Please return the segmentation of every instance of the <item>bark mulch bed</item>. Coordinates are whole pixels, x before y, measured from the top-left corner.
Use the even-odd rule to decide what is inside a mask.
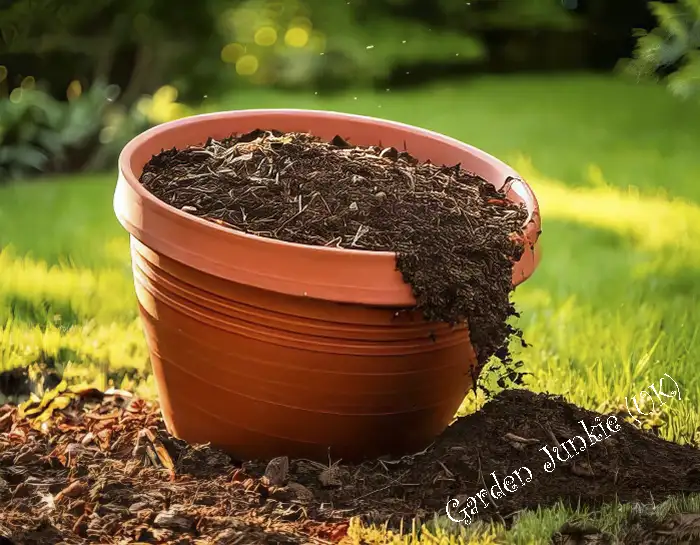
[[[258,130],[219,141],[211,139],[203,146],[166,150],[153,157],[145,166],[140,180],[145,188],[163,202],[194,215],[246,233],[300,244],[397,253],[397,267],[413,290],[418,306],[427,320],[457,324],[467,321],[480,369],[494,353],[506,364],[506,377],[517,383],[518,374],[509,357],[508,340],[514,334],[522,335],[505,321],[516,313],[509,297],[512,290],[512,265],[523,253],[522,227],[527,217],[526,209],[511,202],[490,183],[457,165],[441,166],[419,162],[407,152],[390,147],[355,147],[339,136],[327,143],[309,134]]]
[[[601,438],[600,428],[592,429],[598,414],[567,404],[565,400],[522,390],[505,391],[475,414],[459,419],[424,452],[397,460],[380,459],[354,466],[331,460],[327,466],[303,460],[237,463],[212,447],[188,445],[168,435],[157,408],[124,392],[101,393],[95,390],[81,390],[46,399],[44,407],[28,408],[23,418],[15,406],[0,407],[0,534],[6,543],[130,543],[134,541],[154,543],[333,543],[345,536],[348,517],[358,516],[367,521],[398,523],[414,518],[431,519],[436,513],[444,514],[448,499],[456,499],[462,505],[472,505],[472,518],[495,518],[509,523],[519,510],[552,504],[560,500],[589,505],[612,500],[648,502],[651,496],[657,503],[672,494],[700,492],[700,449],[670,443],[621,421],[619,430],[557,465],[550,474],[543,469],[549,458],[544,451],[575,436],[585,436],[580,421]],[[477,499],[480,490],[494,487],[493,472],[503,488],[517,484],[520,489]],[[533,473],[531,482],[505,481],[505,477],[526,466]]]

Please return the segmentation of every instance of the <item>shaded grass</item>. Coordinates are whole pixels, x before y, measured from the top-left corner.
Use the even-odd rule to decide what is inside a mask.
[[[566,395],[573,402],[594,410],[613,410],[668,372],[681,386],[682,400],[670,403],[644,420],[666,437],[684,443],[698,434],[700,389],[695,357],[700,351],[700,216],[699,107],[679,104],[660,88],[637,86],[601,77],[580,76],[556,78],[487,78],[471,82],[451,83],[409,92],[366,92],[333,97],[260,93],[224,99],[223,107],[312,107],[376,115],[436,129],[476,145],[507,160],[530,181],[541,203],[544,225],[543,260],[535,276],[516,291],[515,299],[522,312],[521,324],[532,347],[519,352],[532,376],[528,387]],[[111,205],[115,175],[81,176],[0,187],[0,370],[31,363],[48,354],[67,366],[69,376],[137,388],[141,394],[154,395],[151,377],[142,383],[131,376],[136,371],[148,377],[147,352],[138,321],[129,266],[128,239],[115,220]],[[476,526],[459,530],[453,525],[431,542],[424,533],[422,543],[542,543],[572,512],[560,507],[522,515],[510,533],[489,525],[475,535]],[[485,400],[469,395],[461,411],[473,411]]]
[[[118,268],[124,273],[129,272],[128,238],[115,218],[112,208],[112,195],[116,181],[116,169],[113,175],[91,175],[79,174],[0,186],[0,249],[11,245],[18,255],[45,262],[50,265],[61,264],[71,267],[86,268],[101,270],[107,267]]]

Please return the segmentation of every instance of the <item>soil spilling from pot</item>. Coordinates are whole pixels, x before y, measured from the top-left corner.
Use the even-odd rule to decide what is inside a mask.
[[[517,511],[562,501],[594,506],[603,501],[659,502],[672,494],[700,492],[700,449],[667,442],[620,420],[619,429],[609,417],[601,418],[606,430],[594,426],[600,415],[566,403],[563,399],[517,390],[502,393],[475,414],[459,419],[425,452],[397,460],[376,460],[353,466],[329,461],[328,465],[282,458],[266,462],[233,463],[225,454],[205,446],[191,446],[167,434],[157,407],[131,397],[127,392],[65,391],[20,415],[15,406],[0,407],[0,536],[14,544],[159,542],[194,543],[196,538],[216,543],[302,543],[335,542],[346,534],[348,517],[390,524],[443,514],[450,498],[473,508],[472,519],[495,518],[510,522]],[[576,435],[587,443],[587,449],[546,471],[544,467],[555,444],[565,448]],[[592,445],[581,422],[602,440]],[[524,466],[532,472],[531,481],[520,482]],[[461,507],[450,511],[452,516],[462,520]],[[638,532],[660,532],[659,528],[639,527]],[[494,495],[479,495],[486,488]],[[571,442],[580,450],[580,440]]]
[[[140,179],[145,188],[165,203],[197,216],[251,234],[290,242],[352,249],[397,252],[397,268],[413,290],[418,306],[427,320],[453,323],[467,322],[480,369],[494,353],[507,365],[511,363],[508,340],[514,333],[521,334],[506,322],[516,312],[509,298],[512,288],[512,265],[523,253],[522,227],[528,215],[524,208],[511,202],[489,182],[459,167],[420,163],[407,152],[391,148],[353,146],[339,136],[327,143],[309,134],[258,130],[221,141],[209,140],[204,146],[164,151],[147,163]],[[512,382],[519,373],[507,367]]]

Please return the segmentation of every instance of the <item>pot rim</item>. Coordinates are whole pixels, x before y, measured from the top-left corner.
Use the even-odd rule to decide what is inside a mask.
[[[118,162],[118,167],[126,181],[139,197],[175,215],[193,222],[202,228],[229,233],[229,236],[240,237],[270,244],[297,248],[306,252],[317,252],[321,254],[352,254],[365,256],[372,254],[379,258],[396,257],[396,252],[308,245],[249,234],[237,229],[226,227],[180,210],[160,200],[143,186],[131,166],[131,158],[136,149],[151,139],[168,132],[176,126],[180,127],[202,123],[209,119],[215,119],[223,117],[233,120],[258,114],[268,114],[313,117],[334,117],[340,120],[367,122],[411,131],[425,137],[460,148],[494,166],[505,174],[503,184],[499,187],[496,181],[487,180],[499,189],[503,188],[510,180],[511,188],[522,198],[529,214],[521,227],[524,233],[533,222],[535,239],[530,241],[534,245],[539,236],[540,226],[538,201],[534,193],[526,182],[506,163],[480,149],[456,139],[434,131],[395,121],[369,116],[325,110],[301,109],[283,109],[251,109],[220,111],[195,115],[160,124],[145,131],[133,138],[121,151]],[[192,146],[200,142],[192,142]]]

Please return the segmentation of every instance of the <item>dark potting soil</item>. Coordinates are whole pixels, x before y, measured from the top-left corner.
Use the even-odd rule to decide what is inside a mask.
[[[128,542],[195,543],[194,539],[218,543],[334,543],[345,534],[350,516],[397,527],[417,517],[427,522],[445,511],[448,500],[454,499],[474,509],[471,520],[495,518],[510,523],[516,511],[563,502],[591,506],[607,501],[659,503],[671,494],[700,493],[700,449],[670,443],[619,420],[620,428],[604,437],[594,421],[602,415],[568,404],[565,400],[522,390],[504,391],[477,413],[459,419],[424,452],[397,460],[376,460],[355,466],[330,459],[328,465],[299,460],[276,459],[269,462],[237,462],[209,446],[189,445],[168,435],[157,407],[123,393],[105,394],[89,389],[72,395],[72,403],[35,410],[31,418],[20,416],[15,406],[0,406],[0,542],[21,545],[56,543],[123,543]],[[544,465],[550,458],[540,449],[560,445],[577,436],[585,437],[586,449],[545,472]],[[631,530],[638,536],[657,536],[624,543],[670,543],[666,527],[643,521]],[[573,540],[578,530],[562,528],[559,544],[588,543]],[[482,495],[488,507],[479,500],[479,492],[495,487],[494,472],[502,493],[498,498]],[[684,518],[678,532],[700,527],[700,520]],[[592,446],[580,422],[602,440]],[[523,467],[532,472],[531,482],[520,482],[517,473],[525,478]],[[454,518],[464,518],[457,506],[450,511]],[[571,443],[581,450],[580,439]]]
[[[493,518],[506,520],[519,510],[552,505],[560,500],[575,505],[595,506],[603,502],[662,501],[670,495],[700,492],[700,449],[666,441],[648,432],[641,431],[619,417],[613,419],[568,403],[562,398],[520,390],[505,390],[475,414],[460,418],[447,429],[426,452],[396,461],[375,461],[356,466],[338,466],[335,470],[336,488],[320,488],[316,465],[303,461],[291,462],[290,479],[312,489],[317,502],[329,502],[337,509],[347,509],[374,521],[410,519],[418,514],[430,518],[436,513],[445,514],[448,499],[459,500],[450,510],[453,518],[464,519],[461,509],[466,506],[472,520]],[[588,432],[601,439],[593,445]],[[252,473],[257,474],[265,467],[259,464]],[[488,488],[488,495],[478,493]],[[543,447],[553,455],[552,461]],[[602,421],[603,430],[595,425]],[[510,476],[508,486],[503,481]],[[560,450],[559,456],[552,447]]]
[[[162,151],[145,166],[141,179],[145,188],[165,203],[192,214],[247,233],[297,243],[397,253],[397,267],[414,292],[418,306],[427,320],[455,323],[467,322],[480,367],[496,352],[500,359],[509,363],[508,338],[517,331],[505,322],[515,311],[509,297],[512,290],[512,265],[522,254],[521,230],[528,212],[508,200],[488,182],[458,166],[441,166],[419,162],[405,151],[378,147],[354,147],[338,135],[330,144],[308,134],[258,130],[221,141],[209,140],[205,146]]]

